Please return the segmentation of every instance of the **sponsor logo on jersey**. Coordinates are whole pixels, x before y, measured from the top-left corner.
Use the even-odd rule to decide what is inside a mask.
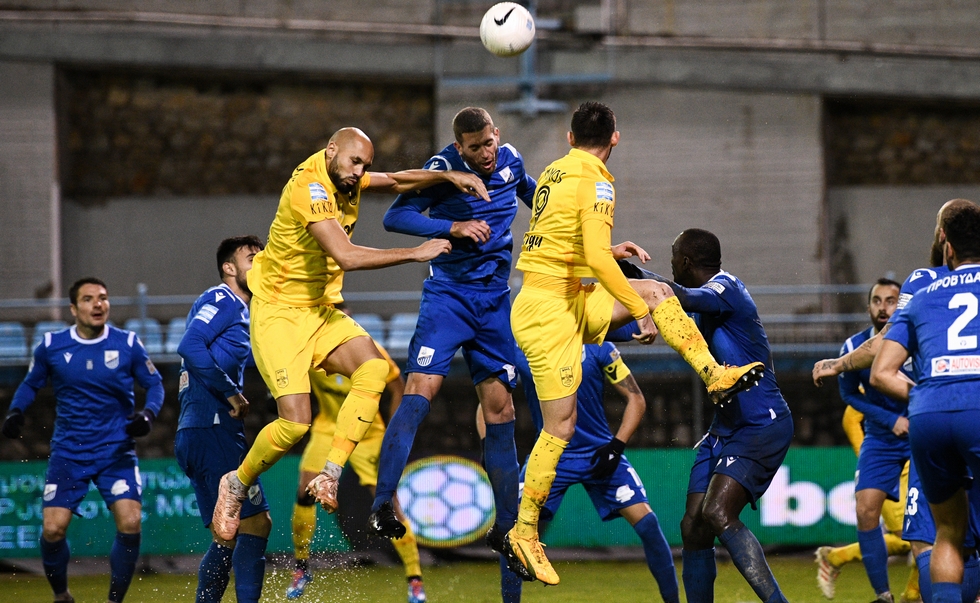
[[[64,352],[64,357],[66,364],[70,363],[71,359],[73,355],[69,352]]]
[[[421,346],[418,353],[416,360],[417,364],[422,367],[429,366],[433,358],[435,349],[425,346]]]
[[[218,308],[210,304],[204,304],[198,311],[193,320],[199,320],[208,325],[218,312]]]
[[[913,282],[918,279],[927,276],[932,279],[935,279],[937,275],[935,271],[927,269],[916,269],[909,278],[908,282]]]
[[[114,369],[118,368],[119,364],[119,351],[115,350],[105,350],[104,355],[104,363],[106,367],[110,369]]]
[[[735,463],[737,461],[737,457],[732,456],[728,456],[725,462],[726,462],[726,467],[728,467]]]
[[[112,486],[110,491],[112,495],[117,496],[125,493],[130,491],[130,487],[125,479],[119,479],[114,482]]]
[[[308,185],[309,190],[310,194],[311,200],[316,201],[324,201],[328,200],[328,194],[325,188],[321,183],[317,182],[313,182]]]
[[[980,373],[980,356],[945,356],[932,359],[932,371],[931,376],[976,375]]]
[[[224,294],[220,291],[217,291],[215,297],[215,302],[218,302],[226,298],[226,295]]]
[[[560,367],[560,376],[561,382],[564,387],[571,387],[574,381],[572,366]]]
[[[179,374],[179,381],[178,392],[182,392],[189,387],[189,376],[187,370],[182,370]]]
[[[610,183],[601,181],[595,183],[596,194],[596,198],[602,201],[606,201],[610,203],[614,200],[613,188]]]
[[[715,292],[720,295],[724,293],[725,288],[723,284],[715,281],[710,281],[705,283],[704,287]]]
[[[907,306],[913,297],[913,295],[908,293],[900,293],[897,305],[897,310],[900,310]]]
[[[86,370],[93,370],[94,366],[93,362],[91,359],[87,359],[89,360],[86,360]]]
[[[157,372],[155,366],[152,361],[148,358],[145,362],[146,367],[150,375],[152,375],[156,373]]]
[[[623,485],[616,489],[615,497],[618,503],[624,503],[632,499],[635,495],[635,491],[627,485]]]
[[[287,369],[278,369],[275,374],[277,386],[281,389],[287,387],[289,382],[288,376]]]
[[[49,502],[53,500],[57,492],[57,484],[45,484],[43,494],[43,501]]]
[[[510,182],[514,178],[512,172],[509,167],[510,166],[505,166],[498,172],[505,183]]]

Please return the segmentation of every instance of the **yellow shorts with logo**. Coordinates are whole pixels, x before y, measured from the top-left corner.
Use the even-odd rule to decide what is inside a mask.
[[[311,393],[308,370],[322,364],[333,350],[350,339],[368,334],[354,320],[332,306],[288,307],[265,303],[253,297],[250,306],[250,332],[253,354],[260,373],[275,398],[291,394]]]
[[[511,325],[516,342],[527,358],[538,396],[541,401],[555,400],[569,396],[577,391],[582,379],[581,361],[583,343],[602,343],[610,324],[615,299],[600,285],[594,283],[580,286],[577,293],[568,294],[524,285],[515,299],[511,313]]]
[[[378,464],[385,427],[379,413],[362,440],[357,445],[347,461],[358,476],[361,486],[376,486],[378,479]],[[331,447],[336,425],[334,418],[319,415],[314,419],[310,432],[310,439],[303,452],[300,462],[300,471],[316,473],[322,470]]]

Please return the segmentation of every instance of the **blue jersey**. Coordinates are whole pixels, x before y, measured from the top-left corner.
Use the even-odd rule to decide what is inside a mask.
[[[442,184],[419,191],[399,195],[384,216],[384,228],[389,231],[432,238],[436,237],[449,238],[453,250],[430,261],[431,278],[444,281],[494,283],[506,287],[511,272],[513,239],[510,228],[517,211],[518,197],[530,208],[537,182],[526,173],[522,157],[510,144],[499,146],[495,171],[489,177],[477,173],[467,165],[453,145],[449,145],[425,164],[425,169],[440,170],[455,170],[473,173],[482,178],[491,199],[490,203],[458,190],[453,184]],[[487,243],[479,244],[468,238],[449,237],[453,221],[484,220],[492,230]],[[423,214],[428,209],[428,217]]]
[[[907,416],[907,404],[903,401],[896,401],[880,393],[870,385],[870,368],[858,371],[849,371],[840,374],[838,378],[841,397],[849,405],[864,414],[865,433],[884,439],[898,439],[891,430],[900,416]],[[874,336],[874,327],[869,328],[848,338],[841,349],[841,356],[852,351]],[[903,445],[907,445],[907,439],[901,438]]]
[[[937,279],[950,273],[946,266],[937,267],[916,269],[906,278],[901,287],[896,310],[890,318],[889,323],[889,329],[899,317],[904,309],[913,298],[916,293],[931,284]],[[913,359],[911,355],[904,365],[902,370],[910,380],[915,380],[915,371],[913,365]]]
[[[178,396],[181,406],[178,429],[207,427],[220,423],[241,431],[243,422],[228,415],[232,407],[226,399],[242,391],[245,366],[250,357],[249,320],[249,308],[227,285],[223,284],[206,291],[196,300],[187,316],[186,329],[178,348],[182,361]]]
[[[685,311],[692,313],[716,361],[738,366],[761,361],[765,366],[764,375],[758,385],[735,396],[731,401],[716,407],[715,416],[709,431],[716,436],[727,437],[740,428],[749,426],[764,427],[790,415],[790,411],[776,383],[771,350],[755,304],[742,282],[733,275],[721,271],[700,288],[690,289],[671,284]]]
[[[577,421],[574,435],[564,451],[563,456],[591,456],[596,449],[610,441],[614,436],[610,430],[603,403],[604,379],[616,384],[626,378],[631,372],[622,360],[619,351],[612,343],[605,342],[600,345],[588,344],[583,346],[582,363],[582,380],[577,392]],[[517,366],[533,421],[538,431],[544,427],[539,400],[536,393],[527,359],[519,349],[515,352],[517,359]]]
[[[925,288],[919,290],[905,307],[885,337],[904,346],[913,359],[915,387],[910,391],[909,416],[921,413],[980,409],[980,322],[977,318],[980,305],[980,265],[962,265],[956,270],[940,276]]]
[[[100,337],[89,340],[79,337],[75,327],[46,334],[35,350],[27,376],[14,394],[11,409],[26,410],[50,376],[56,399],[56,419],[51,444],[51,454],[78,461],[109,459],[134,450],[134,439],[125,433],[128,417],[134,413],[134,380],[147,390],[145,408],[157,416],[163,403],[164,391],[160,376],[135,333],[106,325]]]

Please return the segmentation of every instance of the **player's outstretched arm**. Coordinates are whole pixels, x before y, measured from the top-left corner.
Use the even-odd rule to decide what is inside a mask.
[[[48,369],[44,341],[36,347],[30,368],[26,376],[15,392],[1,428],[0,433],[9,438],[15,438],[20,437],[21,429],[25,422],[24,411],[34,402],[37,392],[47,383]]]
[[[891,323],[888,323],[878,334],[867,340],[860,346],[852,351],[837,358],[818,361],[814,366],[812,372],[812,377],[815,385],[819,387],[823,379],[836,376],[844,372],[860,370],[870,368],[881,347],[883,336],[887,333]]]
[[[370,181],[366,189],[376,192],[382,192],[398,194],[423,189],[442,183],[451,183],[461,191],[490,202],[490,197],[483,182],[477,175],[455,170],[447,170],[443,171],[419,169],[414,169],[390,173],[378,172],[370,172]]]
[[[386,231],[431,238],[440,237],[471,238],[475,243],[486,243],[489,239],[491,232],[489,225],[483,220],[456,221],[434,218],[424,214],[436,200],[425,195],[411,194],[399,195],[384,215],[383,224]]]
[[[451,244],[446,239],[431,239],[414,248],[403,248],[381,249],[354,245],[336,219],[328,219],[317,222],[312,222],[307,225],[307,229],[325,252],[336,261],[343,271],[375,269],[411,262],[426,262],[440,255],[451,251]]]
[[[896,400],[908,400],[909,394],[913,384],[901,370],[903,365],[909,356],[908,350],[900,343],[890,340],[884,340],[871,368],[870,380],[871,386],[880,392]]]

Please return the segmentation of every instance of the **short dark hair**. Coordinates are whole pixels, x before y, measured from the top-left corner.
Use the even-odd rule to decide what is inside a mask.
[[[685,256],[689,257],[695,266],[702,267],[720,269],[722,263],[720,242],[716,235],[706,230],[694,228],[683,231],[679,251]]]
[[[581,104],[572,116],[571,129],[576,147],[583,148],[602,148],[610,144],[612,137],[616,130],[616,119],[612,110],[603,103],[592,101]]]
[[[951,245],[960,261],[969,260],[980,260],[980,207],[971,204],[949,209],[943,219],[941,225],[945,233],[946,241]]]
[[[901,290],[901,284],[894,280],[889,278],[881,277],[872,285],[868,292],[868,302],[870,303],[873,291],[874,291],[875,287],[882,286],[889,286],[894,287]]]
[[[84,277],[74,282],[69,290],[69,298],[71,305],[77,305],[78,293],[81,287],[87,284],[91,284],[100,286],[108,291],[106,284],[100,279],[93,277]]]
[[[466,107],[458,112],[454,117],[453,122],[453,129],[455,140],[462,145],[462,135],[468,133],[482,132],[487,126],[493,126],[493,122],[491,117],[485,109],[477,107]]]
[[[223,264],[232,260],[236,252],[242,247],[255,248],[260,250],[264,249],[264,245],[260,239],[254,235],[245,235],[225,239],[220,243],[216,253],[217,267],[219,277],[224,277]]]

